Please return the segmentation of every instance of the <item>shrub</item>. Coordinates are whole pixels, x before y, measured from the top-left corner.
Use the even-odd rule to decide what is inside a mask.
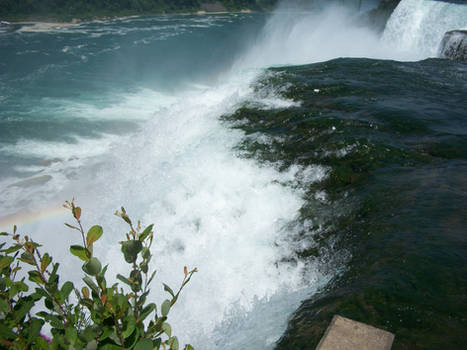
[[[152,256],[150,250],[154,238],[153,224],[142,229],[139,221],[135,227],[123,207],[115,213],[129,225],[129,231],[120,243],[124,259],[130,266],[131,271],[127,277],[119,274],[115,277],[124,284],[126,288],[121,288],[118,282],[109,286],[105,277],[107,266],[102,267],[101,262],[93,254],[93,245],[103,234],[102,226],[94,225],[85,233],[81,221],[81,208],[75,205],[74,201],[67,201],[64,206],[71,212],[76,223],[64,225],[80,233],[83,245],[71,245],[70,252],[82,261],[83,279],[84,285],[78,290],[71,281],[61,283],[58,271],[59,266],[48,253],[41,253],[39,249],[41,245],[35,242],[29,237],[18,234],[15,226],[12,233],[1,232],[0,235],[11,239],[0,244],[0,348],[13,349],[98,349],[106,350],[123,349],[147,350],[162,349],[179,350],[178,338],[173,335],[167,319],[170,310],[179,297],[182,290],[197,270],[184,268],[184,277],[179,289],[175,292],[164,283],[164,290],[171,296],[157,308],[155,303],[148,303],[149,287],[155,275],[155,271],[151,273],[149,267]],[[51,338],[40,333],[46,324],[50,326]],[[193,350],[192,345],[186,345],[184,350]],[[34,306],[41,311],[32,314]]]

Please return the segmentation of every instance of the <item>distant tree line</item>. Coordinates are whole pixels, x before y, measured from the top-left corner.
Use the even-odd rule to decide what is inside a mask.
[[[215,3],[223,5],[228,11],[237,11],[242,9],[263,10],[272,8],[278,0],[217,0],[219,1],[208,0],[97,0],[0,0],[0,18],[4,19],[27,18],[52,18],[66,20],[73,18],[79,18],[83,19],[97,17],[139,14],[162,13],[187,12],[193,12],[201,9],[201,5],[207,3]]]

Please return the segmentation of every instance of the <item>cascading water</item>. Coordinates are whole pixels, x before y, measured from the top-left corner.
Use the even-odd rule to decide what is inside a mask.
[[[314,221],[298,220],[303,206],[327,201],[328,195],[321,190],[308,199],[305,191],[329,177],[330,167],[298,163],[295,158],[283,163],[246,158],[236,147],[246,138],[245,132],[231,129],[220,117],[235,112],[239,107],[254,105],[260,110],[300,107],[301,103],[281,96],[288,84],[279,89],[257,89],[257,79],[265,77],[264,69],[273,65],[306,64],[341,57],[363,57],[412,60],[433,55],[444,31],[465,26],[466,6],[432,1],[403,0],[388,22],[382,41],[372,30],[359,26],[357,12],[338,6],[328,6],[318,13],[281,8],[264,22],[262,15],[188,16],[168,16],[156,18],[134,18],[85,24],[49,33],[6,33],[0,47],[5,54],[0,59],[1,140],[0,199],[2,225],[17,222],[23,232],[32,232],[62,264],[66,274],[77,281],[80,273],[65,249],[76,240],[72,232],[59,236],[68,217],[56,210],[65,199],[77,197],[87,224],[103,224],[105,233],[95,250],[109,266],[109,277],[125,268],[117,243],[126,227],[110,214],[123,204],[130,215],[156,227],[155,268],[159,271],[151,296],[159,304],[164,298],[160,280],[174,286],[179,283],[185,265],[199,269],[170,315],[170,321],[181,342],[191,342],[200,349],[271,349],[286,327],[287,319],[300,302],[326,283],[337,272],[326,270],[327,256],[305,264],[295,253],[307,247],[305,241],[295,240],[303,231],[314,235]],[[249,137],[266,146],[282,141],[262,135],[260,126]],[[342,157],[358,146],[358,142],[326,153]],[[42,211],[44,217],[13,216],[20,211]],[[329,90],[313,89],[312,98],[335,91],[333,85]],[[240,43],[232,39],[232,31],[241,37]],[[333,124],[326,133],[331,137],[336,128]],[[265,78],[281,78],[268,71]],[[317,115],[327,110],[327,101]],[[368,65],[366,60],[360,69],[364,72]],[[342,213],[333,209],[332,214],[337,217]],[[316,75],[329,69],[324,65]]]
[[[436,56],[443,36],[446,32],[451,30],[467,28],[467,5],[459,3],[451,3],[442,1],[426,0],[402,0],[394,11],[387,23],[386,27],[383,34],[382,41],[400,51],[405,52],[416,52],[419,58],[423,58],[429,56]]]
[[[175,287],[181,280],[184,264],[200,270],[171,313],[171,322],[182,343],[191,342],[200,349],[272,348],[286,325],[286,318],[311,291],[302,289],[304,283],[314,285],[315,290],[328,279],[314,267],[284,261],[295,253],[287,238],[301,227],[296,220],[303,201],[301,187],[283,185],[300,176],[303,185],[321,181],[327,173],[319,167],[291,167],[287,172],[279,173],[274,166],[260,166],[253,160],[239,158],[234,150],[244,133],[234,132],[221,123],[219,118],[249,100],[261,103],[266,108],[291,106],[293,102],[279,97],[272,91],[258,97],[250,85],[268,64],[262,63],[255,67],[245,64],[216,79],[216,66],[228,65],[229,57],[214,63],[209,56],[193,61],[197,54],[191,53],[190,65],[204,69],[204,75],[186,69],[169,77],[163,72],[178,60],[182,66],[187,51],[207,48],[207,55],[217,50],[216,36],[226,39],[227,26],[234,21],[248,20],[249,16],[228,15],[202,18],[130,19],[114,22],[85,24],[59,33],[17,34],[32,42],[59,37],[59,47],[52,46],[47,54],[56,58],[56,63],[46,63],[24,77],[36,90],[25,90],[12,79],[8,88],[17,92],[6,98],[12,109],[3,111],[10,131],[18,123],[49,123],[51,134],[7,134],[11,141],[2,145],[2,153],[13,159],[4,170],[7,174],[2,180],[2,206],[4,214],[15,214],[20,209],[31,212],[42,211],[44,217],[14,216],[2,221],[19,223],[22,231],[30,233],[68,267],[76,264],[63,248],[75,241],[73,232],[57,237],[67,219],[58,209],[62,201],[76,196],[88,224],[99,222],[104,228],[105,235],[96,251],[109,266],[109,277],[127,268],[120,258],[119,237],[126,229],[111,214],[122,204],[133,217],[156,223],[155,267],[159,272],[150,297],[159,303],[165,298],[159,280]],[[46,91],[43,98],[40,82],[49,80],[68,85],[61,90]],[[154,55],[155,73],[144,62],[138,68],[134,62]],[[22,104],[26,110],[15,110],[15,96],[22,96],[30,101]],[[67,276],[79,282],[80,270],[66,269]],[[239,336],[231,336],[232,324],[236,325]],[[23,55],[34,55],[38,52],[29,48]],[[151,82],[143,73],[155,74]],[[203,31],[211,31],[207,42]],[[18,113],[20,117],[11,119],[11,113]],[[98,80],[97,88],[88,83]],[[265,317],[269,318],[267,323],[258,323]],[[35,111],[27,110],[35,102]],[[102,66],[107,59],[114,63]],[[141,88],[140,84],[153,86]]]

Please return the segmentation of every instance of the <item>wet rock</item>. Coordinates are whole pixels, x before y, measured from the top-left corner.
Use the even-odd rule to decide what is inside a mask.
[[[467,60],[467,30],[454,30],[446,32],[441,42],[439,52],[439,56],[444,58],[448,58],[458,60]]]
[[[362,22],[365,23],[379,32],[383,32],[387,22],[392,13],[397,6],[401,0],[380,0],[378,7],[364,14],[361,18]]]

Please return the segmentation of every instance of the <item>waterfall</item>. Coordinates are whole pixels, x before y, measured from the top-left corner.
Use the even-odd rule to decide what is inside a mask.
[[[467,28],[467,5],[463,4],[429,0],[402,0],[392,14],[386,25],[383,35],[382,40],[385,44],[389,45],[400,51],[408,52],[416,54],[420,58],[428,57],[437,55],[439,45],[445,33],[450,30]]]

